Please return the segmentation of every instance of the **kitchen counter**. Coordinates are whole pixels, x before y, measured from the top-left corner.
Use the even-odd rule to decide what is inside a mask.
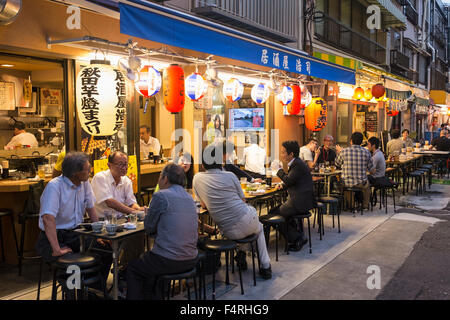
[[[29,190],[29,186],[37,182],[32,180],[26,179],[17,180],[7,179],[4,179],[0,180],[0,193],[17,192],[25,192]],[[46,184],[48,182],[51,180],[51,177],[47,177],[44,179]]]
[[[141,175],[145,174],[156,173],[160,173],[163,169],[168,163],[158,164],[153,164],[147,163],[149,164],[142,164],[140,165]]]

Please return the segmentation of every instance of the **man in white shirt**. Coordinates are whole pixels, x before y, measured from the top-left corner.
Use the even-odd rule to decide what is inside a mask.
[[[35,136],[31,133],[29,133],[25,131],[25,125],[24,123],[20,121],[16,121],[14,125],[14,136],[10,141],[5,147],[6,150],[10,149],[14,149],[16,147],[28,146],[33,147],[38,147],[38,142]]]
[[[140,150],[146,159],[151,151],[155,155],[159,155],[161,147],[160,143],[157,138],[150,136],[150,127],[146,125],[142,125],[139,132],[140,134]]]
[[[251,141],[251,145],[245,148],[244,150],[243,163],[245,163],[245,170],[251,173],[255,173],[259,175],[265,176],[265,167],[266,153],[265,149],[259,146],[260,138],[258,134],[254,134],[250,136]]]
[[[105,217],[105,213],[110,214],[128,214],[132,213],[136,210],[145,210],[138,205],[135,197],[133,191],[132,181],[126,176],[128,167],[128,159],[127,155],[119,151],[111,153],[108,159],[108,170],[97,173],[93,178],[91,184],[96,199],[95,206],[96,211],[99,217]]]
[[[35,247],[37,252],[44,260],[49,262],[54,261],[60,256],[73,252],[79,252],[80,248],[80,239],[79,235],[73,232],[83,221],[83,219],[86,211],[89,216],[92,223],[99,220],[94,207],[95,199],[91,186],[88,181],[90,170],[89,158],[86,154],[79,152],[74,152],[66,154],[62,166],[62,175],[51,180],[47,185],[40,198],[40,204],[39,227],[41,231]],[[103,265],[102,271],[104,286],[106,282],[107,276],[111,265],[112,259],[111,253],[101,251],[94,252],[100,255]],[[93,247],[99,248],[105,250],[111,250],[110,245],[101,240],[94,242]],[[90,243],[93,239],[85,239],[85,247],[89,247]]]
[[[300,148],[300,156],[299,154],[300,159],[304,161],[309,167],[311,170],[314,169],[318,159],[318,153],[316,157],[314,157],[313,153],[317,151],[318,146],[318,142],[315,138],[311,138],[308,144]]]

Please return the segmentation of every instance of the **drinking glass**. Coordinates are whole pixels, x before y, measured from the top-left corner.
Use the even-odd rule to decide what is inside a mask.
[[[38,168],[38,175],[40,179],[45,179],[45,169],[44,165],[39,165]]]
[[[321,173],[321,174],[325,172],[325,168],[323,163],[319,164],[319,173]]]
[[[129,216],[130,223],[136,225],[137,223],[137,214],[133,213],[132,212]]]
[[[240,179],[241,188],[244,189],[245,189],[247,184],[247,178],[243,177],[241,178]]]

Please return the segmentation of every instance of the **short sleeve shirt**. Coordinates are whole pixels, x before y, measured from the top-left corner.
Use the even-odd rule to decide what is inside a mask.
[[[59,176],[59,177],[52,179],[47,185],[40,199],[41,207],[40,206],[39,228],[44,231],[44,226],[42,216],[48,214],[55,217],[56,225],[56,229],[73,229],[83,222],[84,215],[86,210],[94,207],[95,199],[90,183],[87,181],[82,183],[78,186],[74,185],[71,180],[63,176]]]
[[[374,154],[372,158],[373,164],[375,168],[375,172],[373,175],[374,178],[384,177],[385,175],[386,168],[386,164],[384,156],[381,150],[377,149]]]
[[[126,206],[130,206],[137,202],[133,192],[132,181],[126,176],[121,177],[119,184],[116,184],[110,170],[108,170],[97,173],[92,180],[91,185],[96,199],[95,206],[98,217],[104,217],[104,211],[119,213],[106,205],[105,201],[109,199],[114,199]]]
[[[301,159],[306,162],[306,161],[310,161],[313,162],[314,160],[312,151],[306,146],[304,146],[300,148],[300,156],[299,154],[300,159]]]

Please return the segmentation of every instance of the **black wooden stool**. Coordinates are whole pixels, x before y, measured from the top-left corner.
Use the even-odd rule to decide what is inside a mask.
[[[3,236],[2,227],[2,221],[1,221],[3,217],[10,217],[11,226],[11,230],[12,230],[15,242],[16,250],[17,254],[19,251],[17,237],[14,224],[14,220],[13,211],[9,209],[0,209],[0,238],[2,254],[2,262],[5,262],[5,252]]]
[[[320,199],[319,197],[319,201],[329,208],[330,215],[331,214],[332,214],[332,218],[333,228],[335,228],[335,218],[334,220],[335,215],[337,215],[338,229],[338,233],[340,233],[340,215],[339,200],[335,198],[331,197],[321,197]]]
[[[263,224],[265,236],[266,244],[267,248],[269,246],[270,234],[270,229],[271,227],[275,228],[276,232],[276,261],[278,261],[278,244],[280,227],[285,227],[286,231],[286,236],[287,234],[287,228],[286,219],[283,217],[279,215],[276,215],[272,216],[262,216],[259,221]],[[289,254],[288,249],[288,240],[286,239],[285,247],[285,251]]]
[[[324,235],[324,220],[323,222],[324,207],[325,207],[323,203],[319,202],[317,202],[315,208],[313,209],[314,211],[314,217],[313,224],[313,228],[315,228],[315,222],[317,218],[318,224],[318,231],[320,235],[320,240],[322,240],[322,236]]]
[[[228,269],[230,253],[231,253],[231,260],[233,257],[233,252],[236,250],[237,246],[236,242],[229,240],[214,240],[210,239],[205,242],[205,246],[206,250],[213,253],[212,258],[213,256],[212,265],[214,265],[216,260],[215,258],[218,253],[220,256],[223,251],[225,253],[226,265],[226,284],[228,285],[230,284],[229,279],[229,271]],[[238,269],[239,273],[241,288],[241,294],[243,294],[243,290],[242,275],[240,266],[238,264]],[[212,299],[215,300],[215,272],[213,272],[213,286]]]
[[[256,286],[256,281],[255,260],[255,246],[258,257],[258,270],[260,270],[261,269],[260,264],[259,254],[257,241],[258,237],[258,235],[256,234],[252,234],[243,239],[233,240],[234,241],[238,244],[250,244],[252,256],[253,276],[254,282],[254,286]],[[234,262],[232,262],[233,264],[234,266]]]
[[[356,187],[344,187],[344,193],[346,192],[350,192],[351,196],[351,209],[354,217],[355,215],[355,207],[357,202],[358,202],[360,210],[362,216],[363,214],[363,192],[362,188]],[[360,201],[357,201],[357,195],[360,195],[359,200]]]
[[[187,290],[188,294],[188,300],[191,300],[190,291],[190,286],[187,282],[188,279],[193,279],[195,296],[196,300],[198,300],[197,283],[196,281],[197,271],[195,267],[194,269],[181,273],[165,275],[160,276],[159,279],[161,282],[161,294],[163,301],[165,294],[165,288],[164,284],[168,281],[168,287],[167,300],[170,300],[170,290],[172,286],[172,297],[175,286],[175,283],[178,279],[180,288],[180,294],[182,291],[181,284],[181,280],[186,280],[186,283]],[[173,282],[173,287],[172,284],[172,280]]]
[[[59,257],[54,265],[52,293],[52,300],[56,300],[57,284],[58,283],[62,286],[63,300],[70,299],[79,299],[83,300],[86,296],[88,288],[93,286],[95,284],[99,284],[105,296],[106,296],[106,292],[103,279],[101,272],[102,265],[99,257],[96,255],[81,253],[69,253]],[[70,275],[65,272],[72,266],[76,266],[80,268],[80,288],[69,289],[67,286],[67,281]]]
[[[298,220],[300,224],[301,222],[302,224],[303,219],[307,219],[308,223],[308,227],[309,243],[309,249],[310,255],[312,252],[311,236],[310,225],[310,221],[311,213],[306,213],[304,214],[300,214],[289,216],[286,220],[286,225],[288,225],[291,220]],[[289,254],[289,246],[287,246],[287,254]],[[287,236],[287,231],[286,234]]]

